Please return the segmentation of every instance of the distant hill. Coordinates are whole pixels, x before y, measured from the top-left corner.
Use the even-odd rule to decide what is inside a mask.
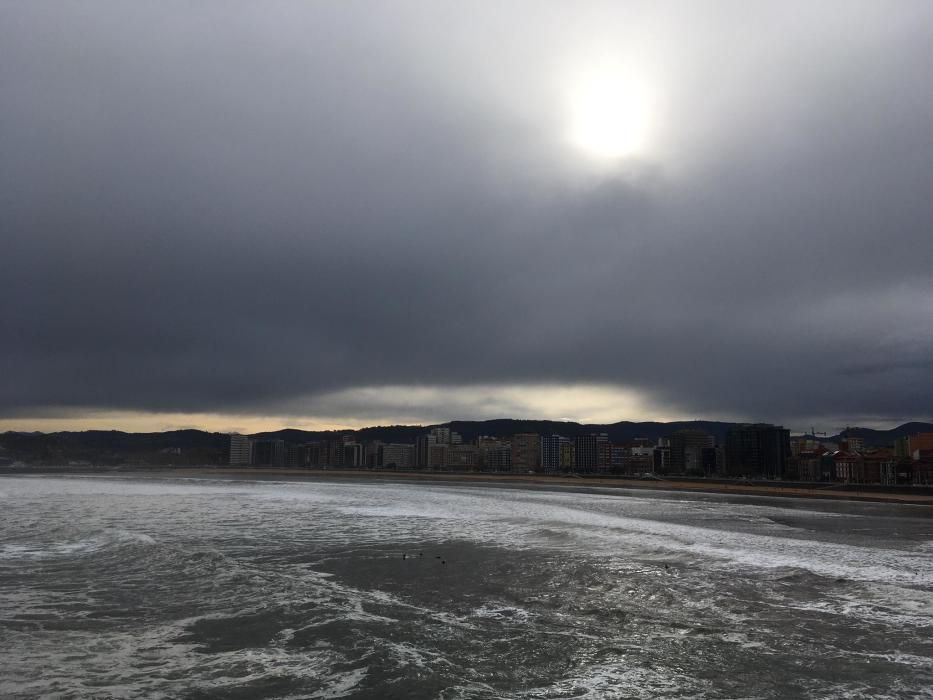
[[[307,431],[288,429],[257,434],[253,437],[271,437],[295,443],[334,438],[344,435],[355,435],[356,439],[365,442],[377,440],[390,443],[411,443],[434,427],[447,427],[461,434],[466,442],[481,436],[509,436],[523,431],[547,435],[557,434],[570,438],[591,433],[606,433],[611,441],[624,442],[639,438],[647,438],[653,441],[679,430],[688,429],[702,430],[714,436],[718,444],[724,444],[727,431],[741,423],[710,421],[645,422],[624,421],[610,424],[584,424],[560,421],[503,418],[480,421],[453,421],[445,423],[420,426],[405,425],[368,427],[356,430],[332,431]],[[838,441],[845,434],[863,438],[868,446],[892,446],[896,438],[921,432],[933,432],[933,423],[910,422],[890,430],[878,430],[854,427],[835,436],[820,437],[827,441]]]
[[[0,435],[0,458],[3,462],[20,461],[32,464],[63,465],[73,462],[87,462],[99,465],[141,465],[164,466],[219,465],[227,463],[228,434],[191,430],[181,430],[156,433],[129,433],[118,431],[95,431],[44,433],[7,432]],[[437,425],[417,426],[379,426],[347,431],[308,431],[289,429],[256,434],[252,437],[282,439],[289,443],[302,443],[351,435],[363,442],[378,440],[390,443],[411,443],[434,427],[448,427],[462,435],[466,442],[483,435],[506,437],[521,432],[532,432],[544,435],[558,434],[570,438],[589,433],[606,433],[611,441],[624,442],[643,437],[653,441],[682,429],[698,429],[713,435],[718,444],[723,444],[728,430],[737,423],[709,421],[649,422],[621,422],[610,424],[583,424],[571,422],[519,419],[494,419],[483,421],[455,421]],[[837,441],[846,435],[863,438],[868,446],[891,446],[897,438],[920,432],[933,432],[933,423],[909,422],[888,431],[854,427],[840,434],[823,438],[828,441]]]
[[[0,435],[0,445],[6,458],[37,464],[61,465],[70,462],[89,462],[100,465],[135,464],[174,465],[220,464],[229,444],[229,435],[193,430],[186,430],[151,433],[129,433],[118,431],[93,431],[38,433],[7,432]]]
[[[845,437],[862,437],[867,445],[878,446],[888,446],[893,445],[896,439],[918,433],[933,432],[933,423],[919,422],[909,422],[889,430],[878,430],[867,428],[852,427],[826,439],[830,441],[837,441]]]
[[[706,421],[664,422],[622,422],[611,424],[582,424],[573,422],[521,419],[494,419],[482,421],[452,421],[447,423],[421,426],[383,426],[363,428],[355,431],[306,431],[287,429],[256,434],[255,437],[284,439],[288,442],[301,442],[324,439],[351,434],[364,441],[380,440],[384,442],[411,443],[434,427],[448,427],[453,431],[460,433],[465,441],[471,441],[480,436],[510,436],[516,433],[531,432],[543,435],[557,434],[570,438],[591,433],[606,433],[612,441],[626,441],[641,437],[655,440],[680,429],[699,429],[714,435],[719,441],[724,440],[727,431],[734,423]]]

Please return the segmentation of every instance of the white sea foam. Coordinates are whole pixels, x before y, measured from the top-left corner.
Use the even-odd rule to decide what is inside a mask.
[[[747,634],[743,633],[732,632],[720,634],[720,638],[724,641],[736,644],[744,648],[749,649],[761,648],[765,646],[763,642],[750,640]]]
[[[663,696],[674,695],[679,698],[706,697],[705,691],[709,684],[670,668],[657,668],[633,667],[623,659],[619,662],[594,664],[587,667],[581,672],[570,676],[548,687],[533,689],[517,693],[515,697],[539,699],[551,699],[573,697],[596,698],[609,700],[634,699],[652,699]]]
[[[802,602],[791,600],[782,600],[781,604],[784,608],[857,618],[869,622],[889,624],[901,628],[909,627],[928,628],[933,622],[933,592],[893,586],[868,585],[859,587],[854,591],[831,593],[819,600],[811,602]]]
[[[303,697],[311,698],[339,698],[348,695],[364,680],[368,673],[368,668],[358,668],[347,672],[331,674],[327,676],[323,679],[327,685],[324,689]],[[301,697],[297,695],[293,697]]]
[[[156,540],[148,534],[118,529],[103,532],[81,539],[74,541],[43,543],[30,543],[26,544],[8,543],[0,544],[0,559],[42,559],[55,557],[95,553],[107,548],[123,544],[152,545],[156,544]]]
[[[439,536],[468,537],[484,542],[495,541],[508,546],[546,546],[548,541],[537,534],[544,526],[549,532],[573,535],[564,548],[576,546],[580,551],[625,553],[630,554],[647,550],[685,553],[746,570],[793,568],[807,570],[825,577],[926,586],[933,584],[933,558],[917,557],[908,551],[816,541],[805,537],[795,538],[794,528],[773,522],[772,517],[799,516],[801,512],[768,507],[768,517],[748,518],[780,535],[723,528],[711,522],[695,525],[666,522],[651,513],[671,505],[683,508],[682,502],[597,496],[586,494],[505,492],[508,498],[501,498],[503,490],[482,488],[464,489],[467,493],[432,487],[417,504],[397,493],[398,487],[388,486],[374,494],[382,503],[334,505],[344,515],[390,521],[394,530],[423,529],[419,522],[432,520],[432,531]],[[728,514],[732,506],[722,503],[720,520]],[[510,527],[502,528],[502,521],[510,522]]]
[[[517,607],[506,605],[498,605],[493,603],[489,603],[474,609],[470,615],[480,618],[492,619],[507,624],[522,624],[528,622],[531,616],[527,610]]]
[[[12,665],[8,662],[0,682],[0,697],[49,695],[49,688],[58,688],[70,695],[103,695],[123,698],[178,697],[197,689],[216,692],[287,674],[297,678],[328,679],[325,687],[339,693],[328,697],[340,697],[360,681],[361,676],[331,673],[335,664],[346,660],[331,650],[289,650],[275,646],[242,649],[197,656],[197,663],[193,663],[194,645],[173,641],[181,629],[176,624],[123,632],[109,632],[103,636],[90,633],[60,632],[53,641],[15,632],[9,641],[20,648],[24,663]],[[24,662],[30,658],[43,658],[42,666]],[[76,677],[71,670],[78,663],[83,673]],[[81,678],[94,678],[92,686],[86,686]]]
[[[388,650],[401,668],[413,667],[420,669],[435,669],[440,666],[452,666],[451,662],[440,653],[431,649],[419,648],[409,643],[402,643],[385,640],[379,642],[380,647]]]

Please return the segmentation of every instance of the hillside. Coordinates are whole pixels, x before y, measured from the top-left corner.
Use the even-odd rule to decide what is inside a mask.
[[[16,461],[41,465],[63,465],[72,462],[106,465],[141,465],[164,466],[217,465],[226,463],[229,438],[226,434],[191,430],[172,431],[156,433],[135,433],[96,431],[41,433],[6,432],[0,435],[0,464]],[[558,434],[569,438],[594,432],[607,434],[613,442],[623,442],[638,438],[647,438],[653,441],[682,429],[699,429],[711,434],[723,445],[728,429],[737,424],[711,421],[659,422],[621,422],[610,424],[587,424],[541,420],[495,419],[483,421],[457,421],[441,424],[461,434],[466,442],[482,435],[507,436],[521,432],[533,432],[543,435]],[[282,439],[289,443],[301,443],[350,435],[363,442],[378,440],[385,442],[411,443],[434,426],[398,426],[369,427],[354,431],[307,431],[288,429],[253,435],[258,438],[267,437]],[[869,446],[892,445],[896,438],[920,432],[933,432],[933,423],[909,422],[890,430],[850,428],[844,434],[863,438]],[[838,441],[843,435],[825,437],[829,441]]]

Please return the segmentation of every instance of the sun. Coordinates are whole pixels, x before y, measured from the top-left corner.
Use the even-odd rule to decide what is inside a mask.
[[[614,71],[586,75],[571,91],[569,102],[569,141],[579,151],[592,158],[611,161],[644,155],[649,144],[652,121],[651,101],[649,92],[643,83]]]

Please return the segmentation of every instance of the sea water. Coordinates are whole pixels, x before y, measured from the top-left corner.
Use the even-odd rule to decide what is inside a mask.
[[[400,698],[913,697],[933,695],[933,510],[926,507],[589,489],[563,490],[375,480],[257,480],[127,476],[12,476],[0,478],[0,697],[85,698]]]

